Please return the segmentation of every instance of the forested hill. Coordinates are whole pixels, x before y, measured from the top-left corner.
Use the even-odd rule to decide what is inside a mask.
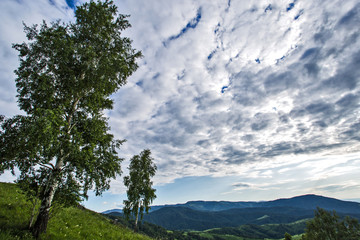
[[[144,216],[144,220],[171,230],[203,230],[215,228],[232,227],[236,227],[247,224],[253,225],[274,224],[287,224],[301,220],[312,218],[314,215],[314,210],[318,207],[328,210],[335,210],[341,216],[349,215],[360,220],[360,203],[340,200],[316,195],[304,195],[287,199],[280,199],[272,201],[256,202],[230,202],[222,201],[218,202],[212,201],[192,201],[184,204],[157,206],[153,207],[149,214]],[[107,214],[118,215],[117,211],[107,211]]]
[[[287,207],[251,208],[241,208],[222,211],[199,211],[184,207],[166,207],[168,208],[163,208],[144,216],[144,220],[171,230],[198,230],[200,231],[208,229],[230,227],[236,227],[247,224],[259,225],[268,224],[282,224],[291,223],[299,220],[311,218],[313,217],[313,210],[307,210],[296,208]]]

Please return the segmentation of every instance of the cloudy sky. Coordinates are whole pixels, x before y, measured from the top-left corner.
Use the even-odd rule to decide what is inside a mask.
[[[133,39],[133,46],[145,55],[139,62],[140,69],[129,78],[128,84],[113,96],[115,103],[113,111],[107,113],[113,132],[118,139],[128,139],[118,155],[127,158],[123,165],[124,175],[131,156],[140,152],[145,148],[150,148],[158,168],[154,181],[158,197],[154,204],[167,204],[185,202],[191,200],[269,200],[311,193],[343,199],[360,199],[360,4],[358,0],[272,0],[182,0],[115,0],[120,13],[132,15],[129,19],[133,27],[123,34]],[[0,7],[0,83],[0,113],[9,116],[21,113],[17,108],[14,70],[18,67],[17,52],[11,48],[11,43],[18,43],[25,40],[22,28],[22,21],[28,24],[41,23],[42,19],[51,21],[59,18],[66,22],[74,20],[74,7],[84,1],[46,0],[0,0]],[[126,196],[121,176],[112,182],[112,188],[101,198],[91,197],[84,205],[97,211],[121,207]],[[0,176],[0,181],[8,181],[12,179],[9,173]]]

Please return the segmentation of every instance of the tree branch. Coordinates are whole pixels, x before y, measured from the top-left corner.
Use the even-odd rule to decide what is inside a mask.
[[[53,170],[55,168],[53,164],[49,163],[51,166],[51,167],[47,165],[40,163],[38,163],[39,165],[47,168]]]

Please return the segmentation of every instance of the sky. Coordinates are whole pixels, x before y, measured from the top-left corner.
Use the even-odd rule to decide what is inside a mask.
[[[150,149],[158,170],[153,180],[157,196],[154,204],[170,204],[198,200],[256,201],[290,197],[309,193],[342,199],[360,200],[360,4],[358,0],[272,0],[153,0],[114,0],[121,14],[128,14],[132,27],[122,34],[133,39],[133,47],[142,51],[144,57],[138,61],[139,69],[128,79],[128,83],[112,96],[115,101],[114,110],[106,112],[113,133],[117,139],[127,139],[118,155],[127,159],[122,163],[123,174],[111,182],[111,188],[100,197],[91,196],[83,205],[98,212],[121,207],[126,196],[126,189],[122,183],[131,157],[146,148]],[[17,52],[11,48],[11,44],[25,41],[22,21],[29,25],[59,19],[65,22],[74,21],[74,8],[85,0],[0,0],[0,83],[0,113],[10,117],[21,113],[17,106],[14,70],[18,67]],[[15,178],[8,172],[0,176],[0,181],[11,181]]]

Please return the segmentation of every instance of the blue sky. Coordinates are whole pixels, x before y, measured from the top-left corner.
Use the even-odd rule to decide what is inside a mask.
[[[107,113],[112,130],[117,138],[128,140],[118,154],[126,159],[123,164],[124,176],[127,172],[128,159],[146,148],[150,148],[158,168],[154,181],[158,197],[154,204],[167,204],[198,200],[268,200],[310,193],[345,199],[360,199],[360,107],[360,4],[355,0],[308,1],[264,0],[249,1],[165,0],[150,1],[140,0],[116,0],[120,13],[129,14],[132,28],[123,33],[133,39],[133,46],[142,51],[144,56],[139,62],[140,69],[129,78],[128,84],[113,96],[115,102],[114,109]],[[16,91],[13,70],[18,67],[17,53],[11,48],[11,44],[26,40],[22,31],[22,21],[29,24],[55,20],[72,21],[74,13],[72,7],[85,1],[45,0],[34,1],[26,0],[1,0],[0,5],[1,22],[0,55],[0,113],[10,116],[20,113],[16,104]],[[84,205],[97,211],[121,207],[126,195],[121,176],[111,182],[111,189],[101,198],[92,196]],[[0,177],[0,181],[9,181],[13,179],[8,172]]]

